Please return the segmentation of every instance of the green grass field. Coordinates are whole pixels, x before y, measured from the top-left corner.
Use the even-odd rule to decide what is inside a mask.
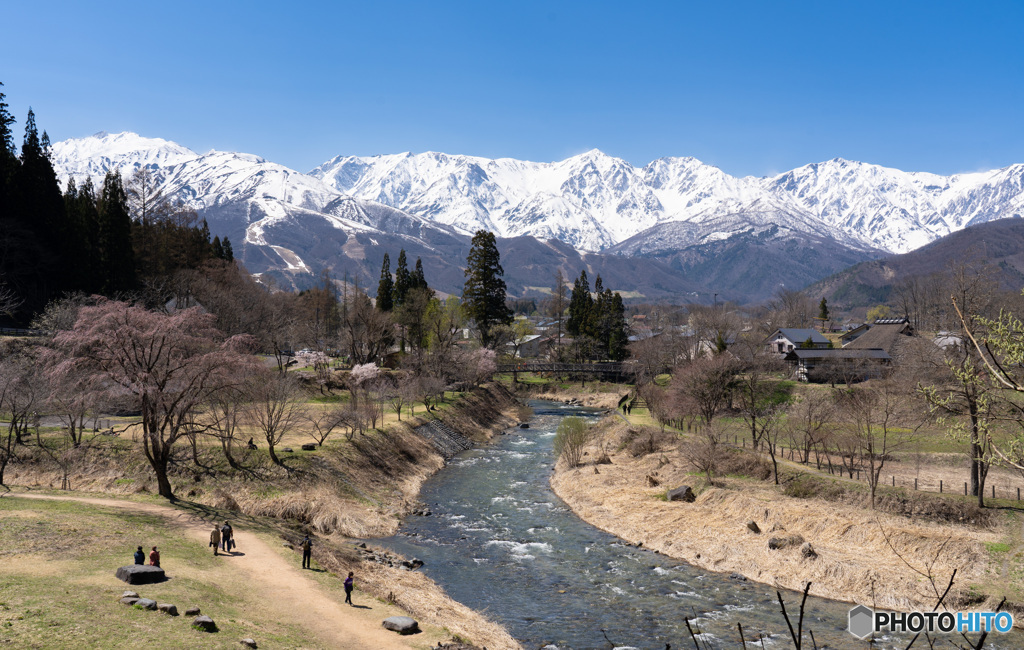
[[[258,638],[261,647],[309,647],[311,640],[299,628],[280,622],[284,616],[270,620],[253,616],[245,585],[223,560],[213,557],[206,547],[168,526],[163,518],[84,503],[19,499],[9,495],[0,499],[0,638],[0,642],[12,648],[129,648],[238,647],[241,637]],[[129,586],[113,576],[117,567],[132,563],[132,553],[139,544],[147,550],[155,544],[161,551],[161,562],[171,579],[161,584]],[[128,588],[157,601],[175,604],[182,615],[174,617],[158,612],[135,609],[118,603],[119,596]],[[220,632],[211,634],[191,629],[191,618],[183,615],[186,606],[197,605],[217,622]]]

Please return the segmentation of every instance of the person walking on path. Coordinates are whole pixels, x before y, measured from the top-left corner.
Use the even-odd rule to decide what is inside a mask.
[[[136,565],[145,565],[145,553],[141,545],[137,547],[137,550],[134,554],[134,561]]]
[[[221,529],[216,526],[215,524],[213,529],[210,534],[210,541],[209,545],[213,547],[213,552],[214,556],[218,556],[218,549],[220,545],[221,541]]]
[[[230,552],[233,546],[233,530],[229,523],[225,522],[221,529],[221,537],[222,551]]]
[[[354,573],[350,571],[347,578],[344,582],[344,587],[346,595],[345,602],[350,605],[353,605],[351,598],[351,594],[353,590],[354,577]]]
[[[301,542],[302,554],[302,568],[307,569],[311,568],[311,554],[312,542],[307,533]]]
[[[150,565],[157,567],[160,567],[160,555],[158,550],[156,546],[153,546],[150,555],[149,554]]]

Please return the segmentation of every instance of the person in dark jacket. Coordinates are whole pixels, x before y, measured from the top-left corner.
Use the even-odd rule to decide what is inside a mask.
[[[225,522],[221,529],[221,537],[222,551],[230,552],[234,544],[233,541],[233,530],[229,523]]]
[[[301,542],[302,554],[302,568],[306,569],[311,567],[311,554],[312,542],[308,535],[306,535]]]
[[[353,605],[351,598],[351,594],[353,590],[354,586],[354,573],[350,571],[347,578],[344,582],[344,587],[346,595],[345,603]]]
[[[137,547],[137,550],[134,554],[134,563],[137,565],[144,565],[146,558],[145,553],[141,545]]]

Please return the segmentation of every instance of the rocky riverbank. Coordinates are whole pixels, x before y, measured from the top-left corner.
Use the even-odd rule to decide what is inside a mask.
[[[597,427],[583,466],[570,469],[560,462],[550,482],[554,490],[583,520],[631,542],[715,572],[737,573],[757,582],[800,591],[808,581],[813,583],[811,592],[817,596],[902,610],[933,607],[936,597],[932,585],[916,571],[931,572],[940,594],[954,569],[958,570],[955,603],[981,605],[970,602],[969,585],[985,578],[990,564],[984,543],[996,543],[1003,537],[996,531],[918,521],[833,502],[785,496],[776,486],[752,479],[720,478],[710,487],[702,487],[700,478],[690,475],[678,441],[648,453],[628,444],[637,432],[619,418],[608,418]],[[666,490],[686,484],[697,488],[694,502],[666,501]],[[609,462],[596,465],[591,461],[607,453]],[[769,544],[773,538],[799,543]]]

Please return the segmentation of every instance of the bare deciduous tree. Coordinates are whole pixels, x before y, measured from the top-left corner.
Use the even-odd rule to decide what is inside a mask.
[[[250,383],[248,404],[245,413],[246,421],[258,430],[267,443],[269,456],[275,464],[283,466],[274,449],[299,422],[303,415],[301,389],[291,376],[276,374],[268,377],[264,372],[262,376],[256,375]]]
[[[182,310],[170,315],[159,314],[124,302],[101,300],[96,306],[82,307],[74,329],[56,334],[47,364],[55,377],[84,371],[103,377],[105,392],[131,394],[140,409],[144,453],[156,476],[159,494],[169,499],[175,498],[168,474],[168,467],[174,445],[187,432],[188,416],[223,391],[236,385],[245,374],[242,370],[256,362],[245,351],[252,349],[252,337],[234,337],[225,341],[213,325],[214,317],[195,308]]]

